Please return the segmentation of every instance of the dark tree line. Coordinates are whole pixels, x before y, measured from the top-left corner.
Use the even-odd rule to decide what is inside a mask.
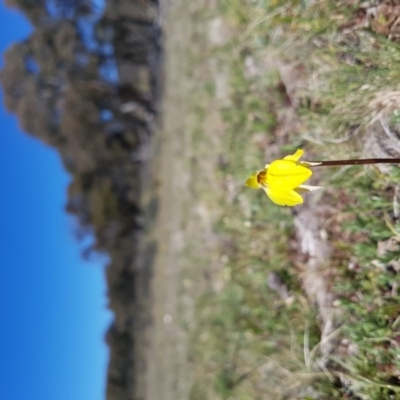
[[[160,29],[158,23],[158,0],[110,0],[102,7],[88,0],[7,0],[7,5],[22,11],[34,27],[32,35],[24,41],[9,48],[4,55],[4,67],[0,74],[6,108],[16,115],[23,130],[56,149],[72,178],[68,191],[66,210],[75,216],[79,235],[93,234],[94,241],[90,249],[108,253],[110,261],[107,270],[110,305],[115,314],[115,321],[107,336],[111,350],[107,392],[110,399],[130,399],[133,392],[132,376],[135,366],[132,356],[133,336],[132,306],[135,295],[135,248],[141,227],[140,197],[142,184],[140,180],[142,166],[147,160],[147,151],[157,111],[160,49]]]

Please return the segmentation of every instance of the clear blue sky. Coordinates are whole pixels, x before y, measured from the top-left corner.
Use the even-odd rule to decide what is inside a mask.
[[[16,119],[5,112],[1,98],[0,115],[0,181],[1,185],[0,200],[1,225],[0,232],[0,273],[0,399],[9,400],[99,400],[105,398],[105,382],[108,359],[108,350],[105,344],[104,335],[112,317],[107,309],[104,269],[101,265],[82,261],[79,246],[73,236],[71,219],[63,210],[66,199],[66,190],[69,180],[55,151],[19,131]],[[20,13],[6,8],[0,1],[0,54],[12,43],[28,36],[31,29]]]

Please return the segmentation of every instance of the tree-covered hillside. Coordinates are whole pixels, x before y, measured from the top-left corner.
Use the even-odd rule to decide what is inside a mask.
[[[134,364],[131,356],[134,322],[130,317],[135,298],[135,248],[141,227],[140,195],[143,170],[148,158],[149,144],[157,114],[159,90],[158,70],[161,51],[161,39],[159,23],[159,6],[157,0],[134,0],[110,1],[106,3],[81,0],[9,0],[6,5],[20,10],[34,27],[32,35],[24,41],[13,45],[4,55],[5,65],[0,77],[7,109],[16,115],[22,130],[56,149],[72,178],[66,197],[66,210],[75,217],[77,237],[94,237],[93,242],[85,251],[86,255],[99,251],[108,255],[109,263],[107,270],[110,308],[115,312],[115,320],[106,337],[111,349],[108,382],[108,398],[128,398],[131,391]]]

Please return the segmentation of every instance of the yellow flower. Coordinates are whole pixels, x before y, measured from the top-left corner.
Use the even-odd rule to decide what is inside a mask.
[[[246,181],[246,185],[252,188],[256,189],[260,188],[264,190],[269,198],[276,204],[284,206],[294,206],[303,203],[303,199],[300,193],[316,190],[322,188],[318,186],[313,186],[303,185],[304,182],[311,177],[313,171],[308,167],[321,164],[303,161],[298,161],[305,151],[299,149],[292,155],[287,156],[280,160],[273,161],[270,165],[268,164],[263,169],[252,174]]]

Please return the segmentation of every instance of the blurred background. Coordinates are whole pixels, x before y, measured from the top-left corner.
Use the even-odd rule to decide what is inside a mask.
[[[127,390],[132,390],[134,361],[133,350],[133,324],[135,292],[134,262],[137,252],[138,235],[142,227],[139,202],[141,194],[140,173],[155,113],[157,55],[159,50],[156,3],[151,1],[146,5],[129,1],[117,3],[79,0],[12,0],[0,4],[1,90],[1,132],[4,141],[0,151],[3,191],[0,199],[3,225],[1,245],[4,256],[0,292],[2,314],[0,399],[104,399],[107,393],[115,398],[128,398]]]
[[[2,191],[0,203],[2,225],[0,242],[2,254],[0,289],[1,319],[1,361],[0,398],[13,400],[28,399],[105,399],[106,373],[109,358],[104,336],[111,322],[111,312],[107,309],[105,270],[106,258],[98,255],[90,260],[82,258],[82,252],[93,236],[90,232],[84,241],[78,241],[76,235],[76,223],[71,215],[66,214],[67,190],[72,178],[66,172],[59,155],[51,146],[23,133],[17,119],[4,108],[4,91],[2,91],[0,115],[2,142],[0,153]],[[19,42],[25,41],[32,35],[34,27],[21,12],[7,7],[2,1],[0,5],[0,50],[2,54],[1,69],[4,69],[4,52]],[[22,84],[24,77],[21,71],[15,71],[17,81]],[[37,117],[32,109],[32,124]]]

